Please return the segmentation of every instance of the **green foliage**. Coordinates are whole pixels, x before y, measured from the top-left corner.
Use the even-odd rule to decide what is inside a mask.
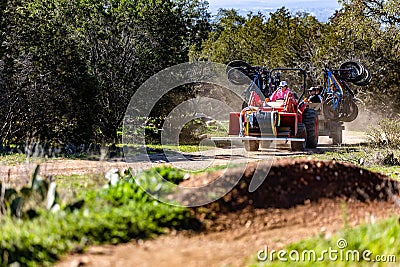
[[[210,34],[210,38],[203,44],[203,57],[217,62],[226,63],[235,59],[239,59],[244,60],[254,65],[263,65],[269,67],[302,67],[309,71],[312,79],[315,78],[314,73],[317,67],[323,67],[320,63],[318,65],[320,50],[322,43],[321,37],[328,32],[329,26],[325,24],[318,22],[316,18],[307,14],[297,14],[293,17],[286,8],[282,8],[273,13],[270,13],[268,19],[261,13],[248,15],[247,19],[239,15],[233,10],[221,10],[218,16],[218,20],[214,26],[214,31]]]
[[[78,175],[74,174],[72,175],[60,175],[54,176],[54,180],[56,183],[60,193],[60,198],[63,202],[67,199],[73,199],[77,197],[84,197],[86,191],[90,190],[94,190],[103,186],[105,182],[104,175],[100,174],[90,174]]]
[[[316,264],[319,266],[373,266],[394,266],[398,260],[398,255],[400,255],[400,242],[398,238],[400,231],[400,226],[398,218],[394,218],[374,224],[368,224],[359,226],[353,229],[347,229],[328,239],[322,236],[313,238],[295,243],[288,246],[284,249],[289,252],[293,250],[298,251],[300,256],[304,250],[315,251],[318,258],[324,250],[333,250],[342,251],[343,254],[337,253],[338,261],[329,260],[329,255],[325,253],[324,261],[313,262],[307,261],[291,261],[289,257],[287,262],[281,262],[275,257],[271,263],[268,259],[265,263],[254,263],[250,266],[308,266]],[[396,261],[388,262],[374,262],[362,260],[363,251],[369,250],[372,254],[367,257],[374,261],[377,256],[395,256]],[[338,248],[337,241],[344,238],[347,242],[346,248],[342,250]],[[353,260],[352,251],[357,251],[361,261]],[[343,261],[340,261],[340,255],[343,255]],[[346,261],[346,254],[347,256],[350,260]]]
[[[374,166],[366,168],[368,169],[368,170],[386,175],[392,179],[400,181],[400,166]]]
[[[291,14],[286,8],[281,8],[267,16],[263,14],[248,14],[247,18],[241,16],[233,10],[220,10],[208,40],[203,43],[203,48],[200,58],[225,63],[235,59],[240,59],[255,65],[271,67],[300,67],[306,70],[309,75],[308,87],[323,83],[322,69],[326,64],[333,66],[348,60],[360,61],[372,72],[372,82],[369,86],[353,88],[359,98],[365,102],[368,109],[382,113],[388,117],[397,117],[400,109],[399,72],[400,61],[399,38],[400,34],[398,1],[392,0],[386,1],[359,0],[341,1],[341,9],[336,12],[327,23],[320,23],[315,17],[305,13]]]
[[[372,83],[366,87],[356,87],[357,96],[366,102],[368,108],[386,112],[386,117],[396,117],[400,108],[399,73],[400,51],[398,43],[400,34],[398,4],[395,0],[383,1],[379,4],[371,0],[359,0],[341,1],[341,8],[333,15],[328,23],[320,23],[315,17],[305,13],[291,14],[283,7],[269,14],[248,14],[246,18],[234,10],[220,10],[212,24],[207,10],[208,2],[199,0],[137,1],[113,0],[108,2],[73,0],[19,1],[2,1],[0,7],[1,44],[0,53],[0,140],[4,144],[24,142],[27,138],[56,144],[118,141],[121,136],[117,135],[130,98],[146,79],[163,68],[189,60],[208,60],[225,63],[235,59],[242,59],[254,65],[263,65],[269,67],[303,67],[309,74],[308,86],[322,83],[321,69],[327,63],[333,66],[347,60],[361,61],[372,72]],[[193,87],[186,86],[166,95],[154,108],[151,116],[162,120],[176,105],[193,96]]]
[[[371,143],[376,146],[380,147],[384,146],[390,148],[400,149],[400,121],[387,118],[379,120],[376,126],[371,127],[368,131],[368,135]]]
[[[198,139],[200,135],[204,133],[207,129],[205,122],[199,119],[194,119],[184,125],[180,133],[179,138],[179,142],[183,144],[194,144],[198,143]]]
[[[26,162],[27,161],[27,157],[25,154],[19,153],[4,153],[0,154],[0,161],[4,164],[9,166],[11,165],[15,165]]]
[[[149,238],[163,233],[168,229],[190,229],[195,226],[188,209],[176,207],[161,203],[151,197],[143,190],[153,190],[151,183],[144,183],[153,176],[149,172],[139,177],[133,177],[130,173],[123,175],[122,179],[114,186],[96,190],[87,190],[83,200],[67,207],[58,213],[45,213],[35,219],[26,221],[20,221],[7,217],[2,218],[0,229],[0,265],[6,265],[15,262],[28,266],[49,265],[59,259],[62,254],[72,250],[81,250],[89,244],[111,243],[115,244],[133,239]],[[167,182],[155,188],[160,192],[170,190],[170,186]],[[166,169],[163,175],[175,180],[180,174],[172,174]],[[140,186],[134,181],[141,181]],[[75,208],[79,208],[71,212]]]
[[[185,145],[187,144],[181,145],[183,144],[177,145],[169,145],[153,144],[149,144],[145,146],[149,147],[147,148],[154,149],[160,151],[164,149],[171,151],[172,153],[175,152],[180,152],[187,153],[198,152],[202,150],[200,149],[211,149],[215,147],[209,146],[203,146],[199,147],[199,145]]]
[[[1,38],[0,67],[0,139],[4,144],[25,142],[26,138],[60,144],[71,142],[76,144],[118,140],[117,129],[121,127],[126,108],[131,97],[139,86],[149,77],[158,71],[175,64],[187,61],[190,46],[200,47],[209,26],[209,15],[207,11],[207,2],[182,0],[178,1],[136,1],[114,0],[105,2],[99,1],[63,0],[27,1],[1,1],[0,34]],[[157,115],[164,113],[161,108],[153,113]]]
[[[321,154],[314,154],[310,155],[313,159],[324,160],[334,160],[349,163],[371,171],[381,173],[393,179],[400,180],[400,167],[395,165],[399,162],[398,158],[400,157],[400,150],[398,149],[389,148],[384,146],[378,148],[376,145],[364,144],[365,145],[351,146],[343,146],[332,151],[328,151]]]
[[[400,29],[398,24],[398,20],[393,19],[393,10],[392,6],[395,1],[378,1],[382,4],[369,0],[353,0],[344,2],[341,10],[335,14],[331,20],[333,28],[330,35],[325,37],[327,46],[330,47],[326,56],[330,57],[337,60],[348,59],[362,61],[371,72],[373,76],[372,82],[368,87],[358,87],[358,97],[367,103],[367,108],[382,114],[386,117],[396,117],[399,110],[398,100],[400,99],[399,90],[399,65],[400,55],[397,43]]]
[[[185,172],[179,169],[169,166],[160,166],[153,168],[148,171],[145,171],[144,174],[146,176],[156,176],[157,174],[164,178],[166,180],[172,183],[177,184],[178,184],[183,181],[186,174]]]
[[[43,210],[47,210],[55,212],[59,211],[60,207],[59,195],[56,189],[56,183],[53,181],[48,181],[42,178],[39,174],[39,165],[37,165],[32,175],[30,187],[24,187],[19,190],[10,187],[6,187],[0,183],[0,211],[2,215],[10,215],[22,219],[31,219],[37,217]],[[75,204],[72,204],[66,207],[72,207]]]

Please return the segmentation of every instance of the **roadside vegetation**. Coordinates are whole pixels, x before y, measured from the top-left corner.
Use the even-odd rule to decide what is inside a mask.
[[[394,179],[400,179],[400,121],[386,118],[378,121],[377,125],[373,127],[369,127],[365,133],[367,137],[367,141],[364,143],[356,145],[344,145],[327,149],[322,153],[313,153],[309,155],[312,158],[323,160],[334,160],[349,163],[371,171],[382,173]]]
[[[146,171],[134,177],[128,169],[125,174],[120,172],[118,181],[110,181],[105,188],[87,188],[83,191],[76,187],[75,202],[70,204],[63,203],[58,197],[53,200],[60,206],[56,209],[47,209],[41,204],[49,198],[35,198],[20,202],[21,206],[20,210],[30,214],[27,210],[28,206],[36,212],[33,218],[12,213],[18,195],[7,198],[1,203],[3,207],[10,208],[0,218],[1,225],[0,238],[0,265],[4,266],[14,263],[18,263],[22,266],[38,266],[49,265],[59,259],[65,253],[71,251],[82,251],[87,245],[107,243],[115,244],[136,239],[151,238],[174,229],[196,229],[199,225],[186,208],[176,207],[159,202],[146,193],[144,189],[155,194],[171,190],[170,184],[161,182],[151,184],[147,181],[156,179],[154,175],[155,170]],[[183,180],[182,172],[159,168],[159,172],[164,178],[173,182],[178,182]],[[31,189],[38,194],[44,191]],[[37,204],[31,206],[32,201]],[[140,182],[140,187],[136,184]]]
[[[317,154],[312,154],[308,155],[311,159],[328,160],[334,160],[349,163],[371,171],[378,172],[386,175],[394,179],[400,179],[400,164],[398,164],[398,159],[400,156],[400,150],[387,148],[374,148],[369,145],[359,145],[357,146],[343,146],[323,153]]]
[[[4,153],[0,155],[1,159],[1,163],[4,165],[15,165],[26,162],[27,161],[27,157],[25,154],[21,153]]]

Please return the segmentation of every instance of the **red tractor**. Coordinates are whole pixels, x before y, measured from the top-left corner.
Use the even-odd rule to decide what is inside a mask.
[[[224,138],[211,138],[214,140],[243,140],[246,151],[257,151],[261,142],[265,145],[273,141],[290,141],[292,150],[297,151],[303,151],[306,147],[315,148],[318,144],[318,115],[315,109],[311,108],[307,101],[302,101],[306,93],[306,73],[303,69],[295,68],[285,68],[273,69],[270,71],[260,67],[253,67],[241,61],[236,61],[229,64],[227,72],[229,80],[236,84],[241,84],[245,82],[239,75],[244,74],[253,80],[248,88],[247,93],[246,102],[240,112],[234,112],[230,113],[229,122],[229,135],[232,137]],[[274,90],[279,90],[280,74],[287,71],[298,73],[302,76],[302,81],[301,90],[293,91],[289,91],[272,101],[264,96],[269,96]],[[264,83],[268,80],[267,84]]]
[[[325,66],[324,71],[324,86],[320,86],[321,91],[319,97],[321,103],[311,103],[306,97],[306,81],[307,75],[304,69],[296,68],[280,68],[269,70],[262,67],[254,67],[241,60],[236,60],[229,63],[227,67],[227,76],[232,83],[238,85],[251,84],[246,91],[245,102],[240,112],[230,113],[229,122],[229,138],[211,138],[215,140],[242,140],[247,151],[257,151],[261,142],[265,145],[273,141],[290,141],[292,150],[301,151],[307,148],[317,148],[319,135],[329,136],[335,144],[342,145],[342,131],[344,127],[344,122],[350,122],[356,119],[358,115],[357,99],[347,83],[352,83],[358,86],[367,86],[371,81],[372,75],[361,63],[352,61],[343,62],[339,69],[331,69]],[[282,81],[282,71],[296,89],[288,91],[284,90],[279,93],[275,94],[286,81]]]

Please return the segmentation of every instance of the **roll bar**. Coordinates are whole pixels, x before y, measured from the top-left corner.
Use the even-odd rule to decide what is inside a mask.
[[[271,70],[270,69],[269,77],[274,77],[271,75],[275,72],[280,71],[300,71],[303,75],[303,83],[302,88],[303,86],[303,91],[299,99],[302,99],[304,96],[306,92],[306,82],[307,74],[305,70],[300,68],[275,68]]]

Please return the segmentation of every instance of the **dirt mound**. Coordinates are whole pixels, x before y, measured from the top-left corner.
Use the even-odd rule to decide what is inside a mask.
[[[253,177],[257,164],[256,162],[248,165],[244,174],[238,184],[227,194],[222,198],[215,202],[206,206],[206,208],[220,212],[230,212],[244,209],[249,207],[256,208],[288,208],[311,201],[311,202],[327,198],[331,199],[340,198],[355,199],[363,202],[368,201],[380,200],[387,201],[398,195],[400,190],[400,183],[389,179],[386,176],[361,169],[353,165],[331,161],[317,161],[306,159],[281,159],[274,161],[269,171],[269,165],[261,163],[259,167],[264,171],[267,177],[260,187],[254,192],[250,193],[248,187]],[[185,186],[192,187],[206,184],[221,176],[221,172],[212,175],[208,174],[203,176],[194,177],[184,183]],[[229,185],[229,178],[216,180],[217,186],[224,188]],[[192,202],[194,197],[206,197],[199,194],[196,196],[184,196],[183,199]],[[235,174],[233,173],[243,171],[239,169],[233,171],[227,176]]]
[[[267,245],[272,250],[278,251],[289,244],[311,236],[322,235],[328,237],[345,226],[354,226],[399,214],[399,208],[390,201],[385,201],[399,192],[399,184],[382,175],[362,170],[352,165],[334,162],[296,159],[280,159],[274,162],[268,174],[269,166],[265,163],[261,166],[268,177],[254,193],[248,193],[248,186],[256,168],[256,163],[249,164],[239,183],[223,198],[211,204],[193,209],[196,216],[203,224],[202,232],[172,232],[168,235],[155,239],[115,246],[97,247],[83,255],[71,255],[57,266],[161,266],[246,266],[246,259]],[[226,179],[218,179],[225,171],[208,173],[193,177],[182,184],[188,187],[200,187],[215,181],[222,187],[228,185],[231,176],[244,171],[240,169],[233,169],[225,172]],[[205,197],[200,195],[183,195],[183,200]]]

